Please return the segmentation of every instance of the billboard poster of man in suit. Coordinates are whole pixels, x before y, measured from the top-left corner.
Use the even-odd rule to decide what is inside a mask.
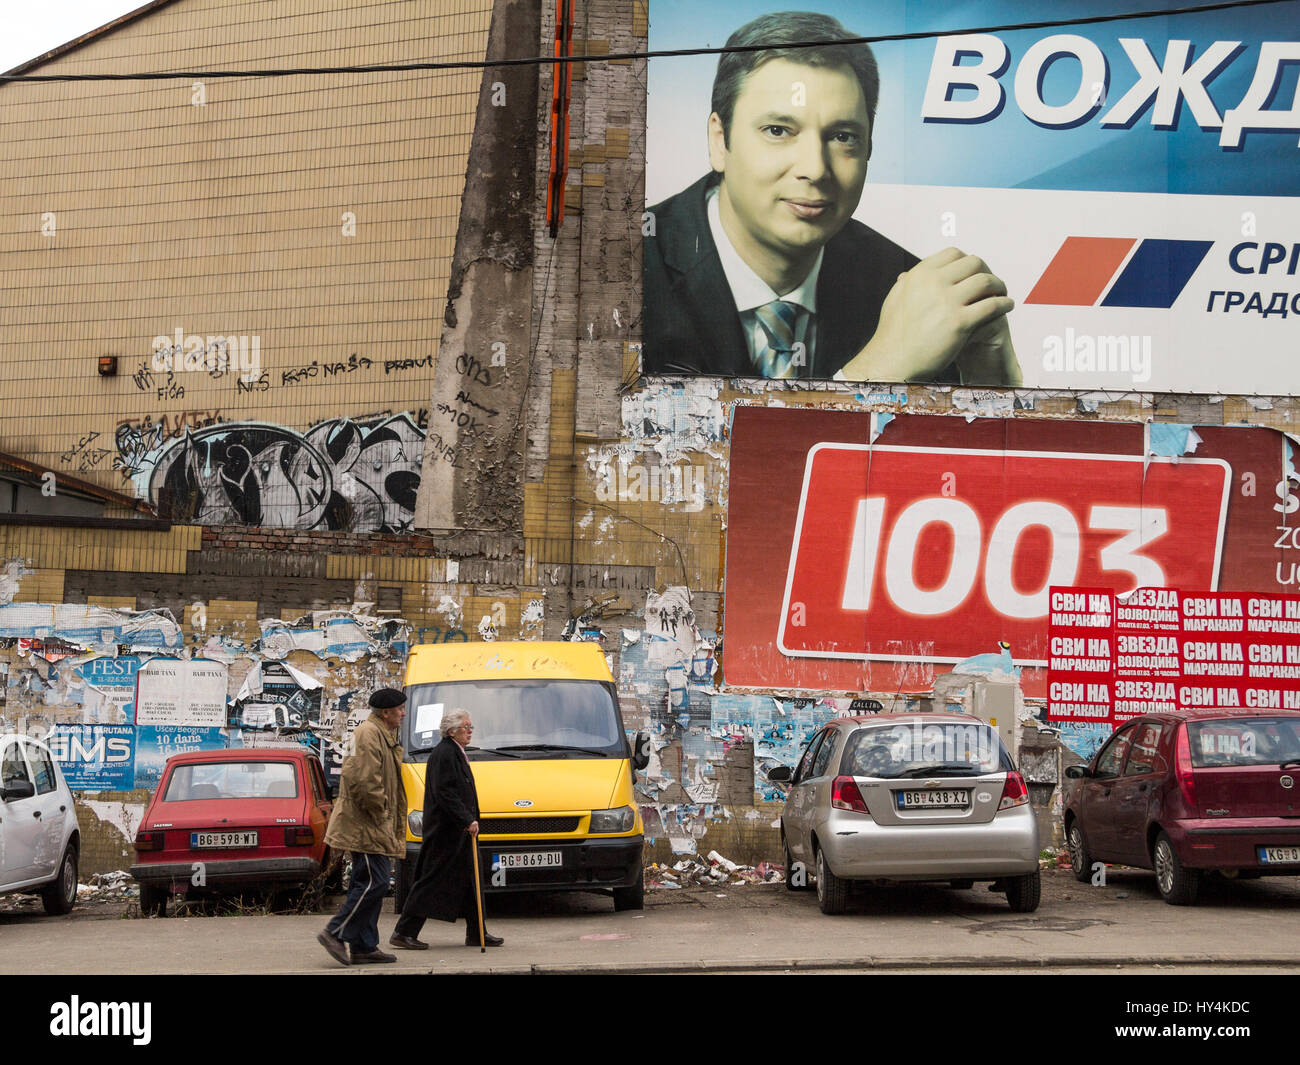
[[[650,11],[641,368],[646,374],[1157,393],[1300,395],[1300,374],[1292,357],[1300,307],[1300,201],[1297,1],[1151,17],[1096,0],[989,0],[976,6],[920,0],[816,0],[816,11],[777,11],[762,0],[657,0]],[[702,47],[707,55],[657,55]]]
[[[645,244],[645,369],[650,372],[860,380],[962,382],[1017,385],[1021,378],[1006,318],[1013,305],[1004,284],[979,258],[951,246],[922,260],[853,217],[863,197],[880,85],[875,55],[865,42],[805,48],[803,42],[855,37],[828,14],[785,12],[756,17],[729,36],[728,47],[766,49],[725,53],[718,60],[707,127],[709,172],[651,209],[656,233]]]

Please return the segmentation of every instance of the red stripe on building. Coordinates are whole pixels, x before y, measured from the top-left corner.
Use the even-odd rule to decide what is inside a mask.
[[[1137,240],[1131,238],[1068,237],[1026,299],[1027,304],[1090,306],[1096,302]]]

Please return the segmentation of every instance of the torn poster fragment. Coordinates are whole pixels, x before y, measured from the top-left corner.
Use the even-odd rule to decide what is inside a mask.
[[[131,611],[79,604],[29,603],[0,604],[0,638],[57,638],[84,647],[126,645],[136,649],[155,648],[179,648],[182,643],[181,629],[167,610]]]
[[[137,729],[135,765],[135,788],[152,790],[157,789],[165,763],[173,755],[204,750],[222,750],[229,746],[226,731],[221,728],[189,728],[174,726],[142,726]]]
[[[57,723],[47,737],[46,742],[70,789],[76,791],[131,790],[134,784],[136,729],[128,725],[114,725]]]
[[[305,729],[321,724],[322,683],[282,661],[264,664],[258,662],[250,669],[230,709],[227,726],[234,729]]]
[[[22,559],[11,559],[3,562],[3,568],[0,568],[0,604],[7,604],[11,602],[19,590],[20,581],[28,572]]]
[[[408,646],[409,627],[403,619],[380,618],[343,611],[316,611],[292,623],[273,618],[260,619],[259,624],[262,634],[258,649],[264,657],[275,660],[284,658],[293,650],[307,651],[321,658],[338,657],[349,663],[371,655],[405,654]]]
[[[648,661],[670,665],[679,662],[692,663],[699,635],[694,625],[694,614],[691,608],[689,590],[683,586],[669,586],[662,594],[648,591],[645,612],[646,622],[645,631],[649,642]]]
[[[228,671],[224,663],[202,660],[158,659],[145,663],[138,671],[135,724],[139,725],[193,728],[223,728],[226,724],[226,698]]]

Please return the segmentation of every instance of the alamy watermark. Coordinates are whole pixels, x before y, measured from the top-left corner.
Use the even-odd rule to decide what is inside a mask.
[[[143,1046],[151,1043],[151,1002],[109,1002],[83,1001],[75,994],[67,1001],[54,1002],[50,1008],[51,1017],[49,1029],[52,1036],[86,1037],[91,1036],[130,1037],[134,1045]]]
[[[615,463],[607,466],[599,472],[595,491],[596,498],[603,502],[654,502],[666,504],[684,504],[687,511],[702,510],[705,502],[706,468],[701,465],[643,465],[634,463],[624,466]]]
[[[946,764],[961,763],[987,765],[996,765],[1000,754],[1000,743],[992,729],[983,723],[967,725],[956,724],[924,725],[918,722],[880,730],[871,736],[882,734],[888,737],[892,755],[902,761]]]
[[[1105,378],[1126,375],[1132,384],[1143,384],[1151,379],[1153,351],[1152,337],[1148,335],[1101,335],[1078,333],[1068,326],[1062,335],[1044,336],[1042,364],[1044,371],[1077,375],[1095,375],[1101,379],[1098,384],[1107,384]]]
[[[237,370],[242,381],[256,380],[261,371],[260,348],[260,335],[208,335],[186,334],[182,327],[176,327],[173,336],[159,335],[153,338],[151,368],[155,373],[206,372],[214,375]]]

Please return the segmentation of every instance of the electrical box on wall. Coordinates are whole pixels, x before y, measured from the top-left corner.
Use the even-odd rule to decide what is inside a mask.
[[[931,712],[953,712],[970,714],[987,722],[997,730],[1002,742],[1014,759],[1018,758],[1018,711],[1022,701],[1019,685],[1013,678],[995,679],[979,675],[955,673],[936,675],[932,696],[927,709]]]
[[[1019,686],[1013,682],[991,680],[977,677],[978,682],[975,693],[974,714],[996,728],[1003,744],[1015,760],[1019,759],[1018,742],[1017,713],[1020,691]]]

